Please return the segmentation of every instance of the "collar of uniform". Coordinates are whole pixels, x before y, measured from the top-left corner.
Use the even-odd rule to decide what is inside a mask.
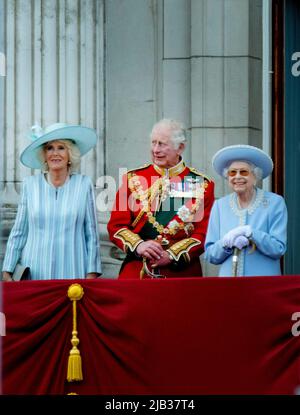
[[[168,169],[166,168],[161,168],[155,164],[153,165],[155,170],[162,176],[166,176],[170,178],[178,175],[182,173],[185,169],[185,164],[182,159],[181,159],[179,163],[176,165]]]

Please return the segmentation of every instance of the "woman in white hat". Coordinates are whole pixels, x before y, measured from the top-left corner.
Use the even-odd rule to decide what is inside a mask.
[[[28,167],[42,170],[41,174],[33,175],[25,178],[22,189],[21,201],[18,208],[16,219],[8,240],[3,267],[3,280],[11,281],[17,263],[30,268],[31,279],[35,280],[52,279],[95,278],[101,274],[100,248],[93,186],[90,178],[76,173],[82,155],[86,153],[96,145],[97,137],[96,132],[92,129],[81,126],[58,123],[50,126],[44,130],[37,126],[32,127],[32,131],[30,135],[32,142],[21,154],[21,162]]]
[[[229,186],[234,192],[215,201],[211,212],[205,244],[205,259],[212,263],[221,265],[219,276],[264,276],[281,274],[280,259],[286,250],[287,210],[284,199],[275,193],[265,191],[257,187],[257,181],[265,178],[271,174],[273,167],[272,159],[263,151],[255,147],[247,145],[233,145],[221,149],[214,155],[212,163],[216,172],[228,180]]]

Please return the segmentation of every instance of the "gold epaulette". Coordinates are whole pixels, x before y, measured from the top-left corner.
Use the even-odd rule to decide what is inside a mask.
[[[204,174],[196,169],[192,167],[187,167],[191,170],[190,171],[197,175],[201,176],[208,181],[212,181],[212,179],[208,176]]]
[[[127,171],[127,173],[131,173],[135,171],[144,169],[150,166],[152,164],[150,163],[146,163],[148,164],[144,164],[143,166],[131,169]]]

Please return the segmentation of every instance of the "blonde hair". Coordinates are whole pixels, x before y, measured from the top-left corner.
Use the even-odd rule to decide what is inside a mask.
[[[66,147],[68,151],[69,155],[70,167],[69,165],[70,173],[72,173],[79,170],[80,164],[80,158],[81,156],[80,151],[77,145],[70,139],[57,139],[49,141],[57,141],[63,143]],[[48,141],[41,146],[39,153],[39,158],[44,166],[45,166],[44,170],[48,172],[48,165],[46,164],[45,155],[45,151],[46,147],[49,143]]]

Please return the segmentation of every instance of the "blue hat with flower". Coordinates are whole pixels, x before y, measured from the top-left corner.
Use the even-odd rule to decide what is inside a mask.
[[[262,150],[256,147],[248,145],[232,145],[223,148],[218,151],[213,157],[212,161],[212,165],[215,170],[219,175],[223,176],[224,169],[230,166],[231,163],[235,161],[242,161],[251,163],[258,167],[262,170],[262,178],[268,177],[271,173],[273,169],[273,162],[270,156]]]
[[[28,136],[33,142],[21,153],[20,160],[25,166],[36,169],[43,169],[43,164],[39,157],[41,146],[49,141],[60,140],[71,140],[76,144],[80,152],[81,156],[85,154],[96,145],[97,139],[97,134],[95,130],[90,128],[79,125],[70,125],[63,123],[56,123],[49,126],[44,129],[37,125],[32,126]]]

